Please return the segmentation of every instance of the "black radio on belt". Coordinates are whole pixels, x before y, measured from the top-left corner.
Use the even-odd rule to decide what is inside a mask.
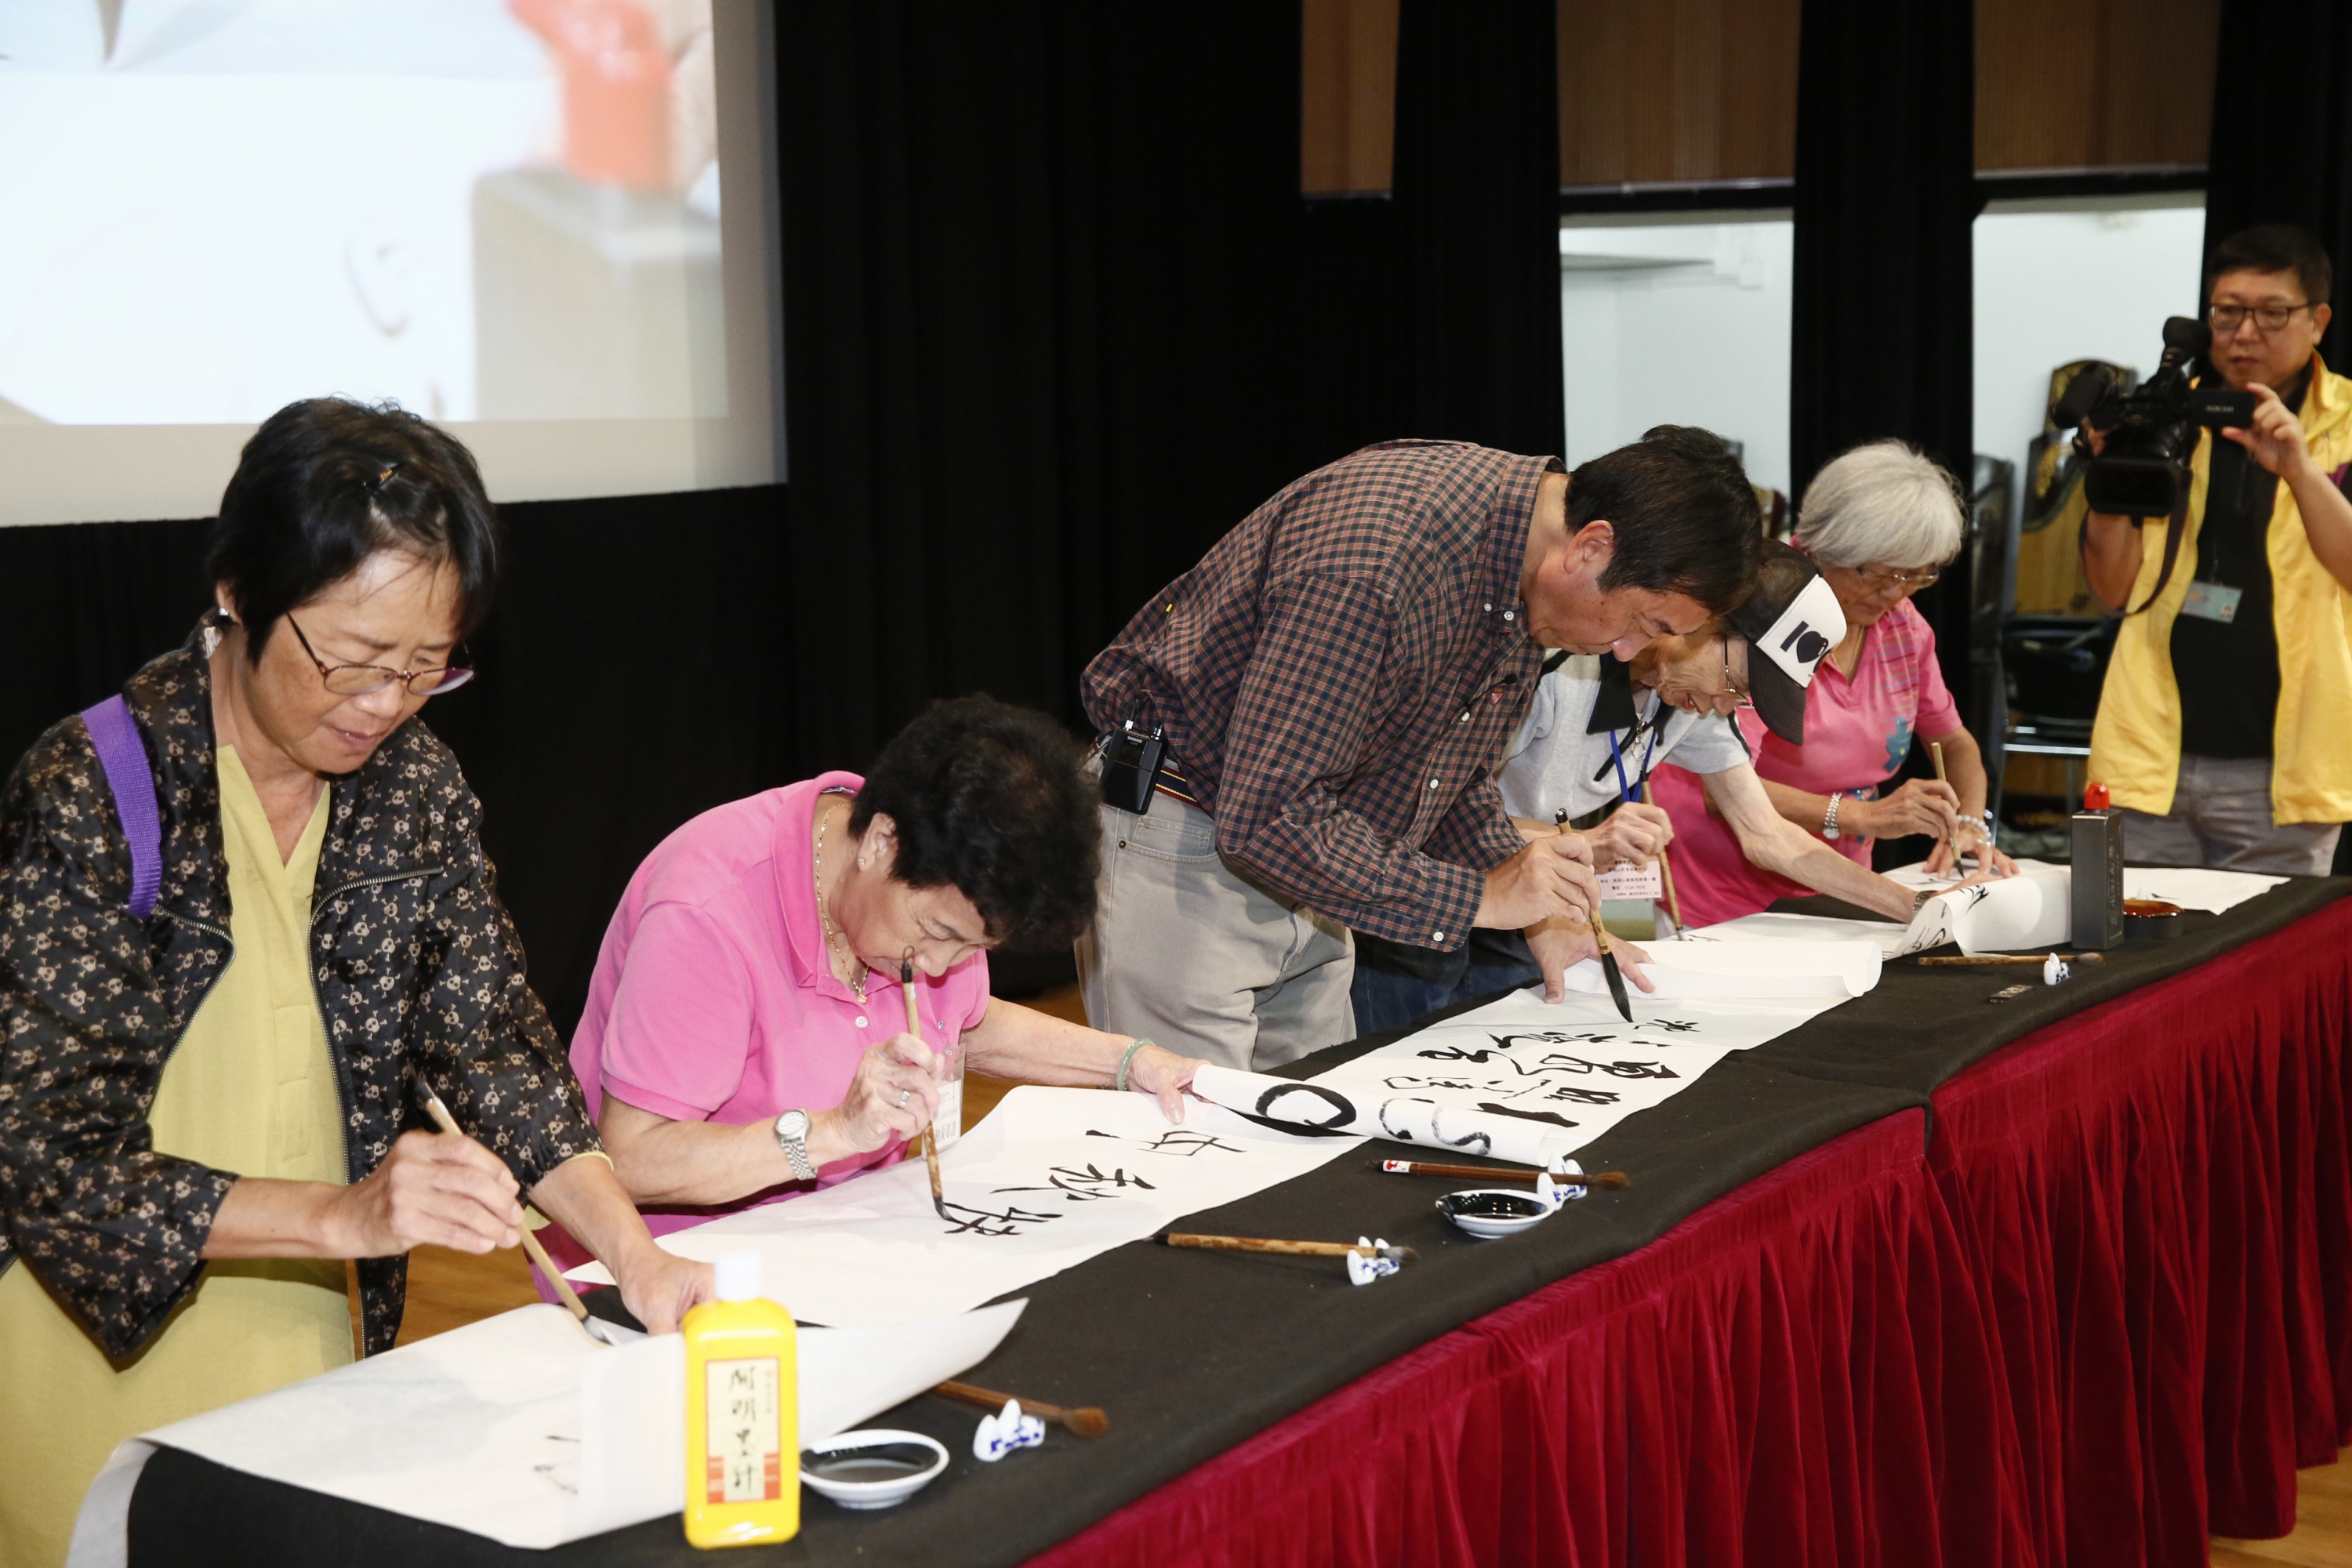
[[[1139,815],[1147,815],[1166,763],[1167,748],[1161,727],[1155,724],[1148,734],[1137,729],[1132,720],[1125,721],[1121,730],[1108,736],[1103,743],[1101,781],[1104,804]]]

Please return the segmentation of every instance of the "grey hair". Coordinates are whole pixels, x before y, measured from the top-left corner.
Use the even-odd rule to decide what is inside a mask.
[[[1850,449],[1822,468],[1806,489],[1793,540],[1822,565],[1855,567],[1873,563],[1903,570],[1945,564],[1958,554],[1965,534],[1958,489],[1950,472],[1898,439],[1885,439]]]

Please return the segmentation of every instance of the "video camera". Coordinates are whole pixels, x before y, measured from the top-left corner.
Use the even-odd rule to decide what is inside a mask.
[[[2250,427],[2256,400],[2252,393],[2232,390],[2209,375],[2207,386],[2191,386],[2192,368],[2210,353],[2210,331],[2202,321],[2176,316],[2164,323],[2164,353],[2155,374],[2136,388],[2127,387],[2120,374],[2089,371],[2075,379],[2052,410],[2051,418],[2060,430],[2087,424],[2104,437],[2104,451],[2089,458],[2084,476],[2084,497],[2091,511],[2140,518],[2166,517],[2185,506],[2200,427]],[[2078,432],[2076,451],[2089,455],[2090,442]]]

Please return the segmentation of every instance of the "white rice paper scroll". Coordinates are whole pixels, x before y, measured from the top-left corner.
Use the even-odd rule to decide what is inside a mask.
[[[141,1469],[157,1447],[173,1447],[240,1471],[488,1537],[514,1547],[543,1549],[681,1510],[684,1498],[684,1340],[672,1333],[612,1348],[593,1344],[562,1308],[534,1304],[156,1430],[120,1446],[84,1500],[68,1560],[69,1568],[121,1568],[127,1556],[127,1510]],[[1014,1324],[1026,1303],[1016,1300],[974,1312],[880,1330],[803,1329],[798,1336],[800,1436],[804,1447],[848,1428],[986,1359]]]
[[[1607,999],[1571,992],[1560,1005],[1545,1003],[1540,988],[1530,988],[1399,1040],[1302,1082],[1211,1067],[1196,1075],[1194,1091],[1243,1115],[1309,1131],[1369,1134],[1441,1150],[1536,1164],[1573,1152],[1632,1113],[1664,1102],[1732,1052],[1766,1042],[1846,999],[1846,994],[1737,1001],[1633,999],[1634,1023],[1628,1026]]]

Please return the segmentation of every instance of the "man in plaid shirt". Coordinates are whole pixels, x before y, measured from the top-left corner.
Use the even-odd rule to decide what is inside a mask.
[[[1144,815],[1105,805],[1100,901],[1093,931],[1078,945],[1089,1019],[1099,1028],[1182,1042],[1205,1058],[1259,1070],[1350,1037],[1351,926],[1398,942],[1451,951],[1482,925],[1515,930],[1559,922],[1580,924],[1598,903],[1588,848],[1572,834],[1523,844],[1487,774],[1525,713],[1547,647],[1630,658],[1658,637],[1686,634],[1744,597],[1754,578],[1761,532],[1752,491],[1739,465],[1717,437],[1673,426],[1562,474],[1558,461],[1452,443],[1396,442],[1367,448],[1294,482],[1223,537],[1194,568],[1149,600],[1082,679],[1088,719],[1104,733],[1161,731],[1169,747],[1169,770]],[[1556,923],[1538,951],[1552,972],[1592,952],[1589,933],[1560,936]]]

